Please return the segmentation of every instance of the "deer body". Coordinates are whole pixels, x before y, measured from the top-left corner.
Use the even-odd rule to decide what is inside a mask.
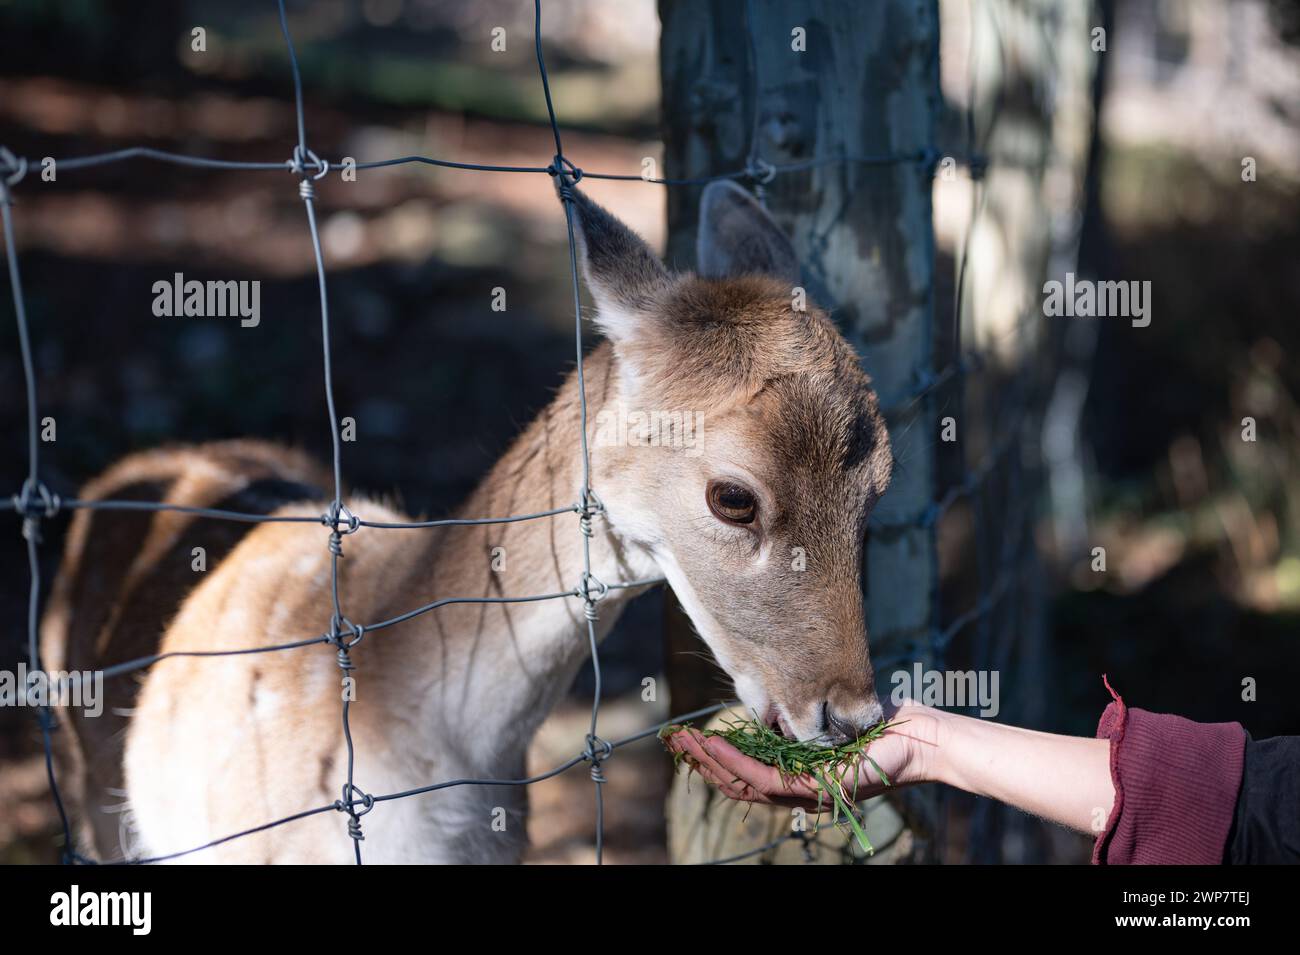
[[[707,193],[701,264],[717,277],[670,276],[632,233],[580,193],[575,201],[586,274],[609,339],[584,359],[592,485],[605,503],[591,542],[592,573],[605,584],[666,576],[750,708],[795,735],[814,739],[878,717],[867,654],[857,574],[866,515],[888,479],[888,446],[872,396],[851,352],[823,316],[789,314],[789,282],[745,274],[780,271],[781,238],[763,212],[734,186]],[[341,674],[331,647],[315,645],[261,654],[170,658],[108,684],[106,715],[94,720],[68,712],[62,759],[86,839],[102,859],[165,856],[340,799],[348,765],[341,724]],[[43,661],[50,669],[97,669],[145,654],[249,649],[327,633],[332,612],[326,528],[314,523],[224,524],[186,515],[78,511],[43,627]],[[581,600],[565,597],[529,603],[451,604],[366,636],[351,652],[356,682],[350,717],[357,788],[377,796],[457,778],[522,779],[527,745],[590,651]],[[353,623],[372,624],[444,597],[513,597],[572,591],[581,579],[584,553],[575,515],[515,523],[406,530],[366,528],[344,538],[339,570],[343,614]],[[89,484],[83,498],[159,500],[176,504],[317,517],[328,508],[328,478],[297,452],[257,442],[223,443],[134,454]],[[362,819],[366,862],[511,862],[525,846],[526,788],[474,785],[380,803]],[[572,374],[555,399],[499,461],[460,512],[481,517],[547,510],[575,503],[581,483],[579,384]],[[351,862],[354,854],[342,814],[331,810],[184,857],[193,862]],[[702,454],[664,444],[605,446],[595,439],[602,416],[630,410],[704,410],[706,424]],[[599,602],[598,639],[606,633],[635,589],[615,589]],[[350,509],[372,522],[409,520],[381,502],[348,497]],[[811,574],[787,571],[787,552],[803,547]],[[189,569],[194,546],[207,550],[207,572]],[[817,610],[807,622],[788,619],[812,600]],[[840,518],[818,512],[815,499],[828,497]]]
[[[130,819],[102,819],[94,846],[108,857],[167,855],[340,798],[347,765],[341,726],[341,675],[330,647],[311,646],[250,656],[175,658],[156,663],[142,685],[117,753],[125,772],[112,789],[125,788]],[[563,695],[589,650],[581,602],[562,598],[522,604],[452,604],[364,638],[352,651],[357,689],[350,711],[358,786],[375,795],[457,778],[523,778],[525,751],[537,726]],[[82,559],[66,565],[46,623],[47,666],[92,669],[141,653],[248,649],[328,632],[331,611],[327,530],[316,524],[267,523],[255,525],[185,595],[156,648],[71,645],[60,653],[83,605],[74,595],[98,589],[94,577],[121,569]],[[572,590],[583,569],[576,517],[562,515],[538,521],[416,530],[364,529],[345,538],[339,585],[345,614],[358,624],[385,620],[444,596],[523,596]],[[375,862],[515,862],[524,845],[524,788],[465,787],[383,804],[364,819],[363,859]],[[167,488],[159,500],[214,508],[259,482],[315,479],[299,456],[273,446],[242,442],[157,452],[126,459],[87,490],[92,497],[119,498],[144,484]],[[548,510],[572,502],[578,482],[576,381],[570,379],[555,402],[505,455],[462,510],[467,517]],[[354,857],[342,817],[331,812],[207,850],[181,861],[270,862],[350,862]],[[151,544],[140,553],[119,589],[147,587],[161,560],[184,562],[206,523],[200,517],[115,515],[117,525],[152,523]],[[623,548],[609,520],[597,520],[592,545],[593,574],[607,582],[652,578],[658,573],[645,554]],[[601,603],[597,634],[604,635],[634,590],[612,590]],[[114,533],[84,511],[74,521],[69,555],[93,534]],[[368,520],[400,522],[411,519],[377,501],[351,502]],[[588,386],[599,388],[611,354],[606,346],[587,359]],[[328,502],[306,500],[271,510],[274,515],[320,515]],[[109,687],[111,706],[120,707],[130,676]],[[504,547],[504,571],[491,570],[494,547]],[[506,810],[505,832],[491,826],[497,806]],[[106,746],[104,726],[89,729]]]

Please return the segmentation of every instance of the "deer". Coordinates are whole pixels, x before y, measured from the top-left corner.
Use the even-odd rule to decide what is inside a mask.
[[[603,339],[581,359],[588,420],[590,485],[600,502],[589,541],[591,574],[601,582],[666,580],[747,709],[788,737],[842,744],[883,718],[871,668],[860,578],[867,521],[890,480],[894,460],[878,399],[857,355],[823,310],[794,294],[801,271],[791,242],[760,203],[735,182],[717,181],[701,194],[696,272],[670,271],[640,237],[578,188],[570,189],[577,255]],[[197,651],[242,651],[329,629],[331,559],[319,522],[215,522],[182,510],[141,512],[83,509],[75,513],[42,627],[42,653],[47,668],[94,671],[147,654],[170,654],[130,678],[105,681],[106,713],[94,721],[69,711],[58,754],[83,842],[105,860],[166,857],[337,799],[348,759],[340,728],[340,675],[335,655],[319,647],[205,657],[174,655]],[[585,604],[567,598],[521,603],[450,604],[364,638],[350,649],[357,689],[349,710],[358,791],[390,794],[444,779],[523,779],[529,742],[590,654]],[[580,530],[563,518],[405,530],[363,528],[347,536],[338,568],[344,612],[352,622],[382,620],[443,596],[501,596],[571,591],[584,569]],[[300,450],[249,438],[131,453],[84,486],[82,499],[153,501],[175,506],[318,518],[329,505],[330,474]],[[468,785],[376,804],[363,820],[366,863],[514,863],[526,849],[527,786]],[[456,513],[469,517],[548,511],[572,503],[582,484],[580,384],[575,367],[549,404],[517,438]],[[338,813],[322,812],[176,858],[193,863],[349,863],[355,853]],[[702,414],[700,441],[597,441],[602,415]],[[607,635],[625,605],[652,583],[606,591],[594,624],[597,640]],[[412,520],[377,497],[348,495],[348,507],[371,522]],[[206,549],[206,572],[190,568],[194,547]],[[492,553],[507,555],[504,572],[492,568]]]

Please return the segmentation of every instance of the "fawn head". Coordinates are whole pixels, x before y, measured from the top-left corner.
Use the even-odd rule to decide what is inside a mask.
[[[619,535],[651,552],[701,635],[750,710],[789,737],[841,744],[882,718],[869,658],[860,578],[867,519],[891,478],[892,454],[876,396],[853,350],[822,311],[802,300],[797,260],[790,242],[759,204],[735,183],[717,182],[703,192],[698,241],[699,274],[670,273],[639,237],[589,198],[575,192],[575,217],[586,278],[596,306],[595,321],[612,344],[614,371],[595,424],[592,458],[608,517]]]

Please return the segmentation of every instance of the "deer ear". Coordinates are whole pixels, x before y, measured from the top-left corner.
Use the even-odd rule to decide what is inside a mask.
[[[652,311],[670,282],[670,275],[653,251],[639,236],[606,210],[574,188],[573,201],[575,236],[586,280],[597,306],[596,323],[615,344],[628,339],[646,320],[646,313]]]
[[[787,281],[794,285],[800,281],[799,263],[791,242],[763,207],[746,191],[733,181],[723,180],[709,183],[702,196],[697,239],[697,258],[700,275],[709,278],[725,278],[758,273]]]

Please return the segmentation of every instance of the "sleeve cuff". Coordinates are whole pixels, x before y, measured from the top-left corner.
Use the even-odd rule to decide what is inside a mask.
[[[1092,860],[1094,864],[1221,864],[1232,823],[1243,771],[1245,732],[1239,723],[1199,724],[1178,716],[1128,708],[1103,677],[1113,699],[1101,716],[1096,736],[1110,740],[1110,769],[1116,797],[1108,821],[1095,842]]]

